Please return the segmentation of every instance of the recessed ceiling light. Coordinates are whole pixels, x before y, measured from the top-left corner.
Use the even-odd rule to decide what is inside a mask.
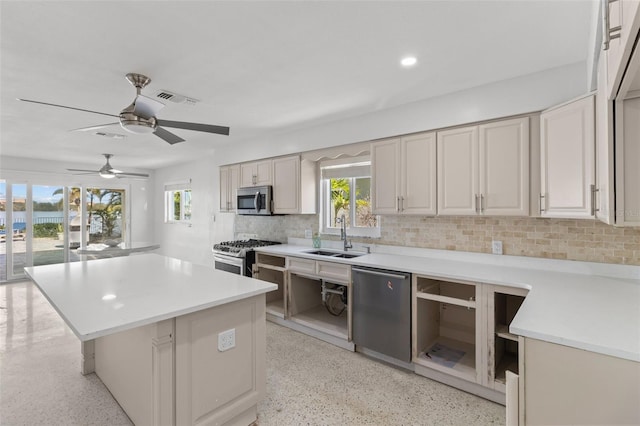
[[[417,58],[412,56],[408,56],[410,57],[406,57],[401,60],[401,65],[404,67],[410,67],[414,66],[417,62]]]

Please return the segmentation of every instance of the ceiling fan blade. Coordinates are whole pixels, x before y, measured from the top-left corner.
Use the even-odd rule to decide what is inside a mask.
[[[155,116],[165,105],[162,103],[151,98],[142,95],[138,95],[135,100],[134,105],[134,114],[142,117],[148,119]]]
[[[94,170],[76,169],[66,169],[67,171],[78,172],[95,173],[99,173],[99,171],[98,170]]]
[[[117,115],[109,114],[90,110],[72,107],[61,105],[26,99],[17,98],[17,100],[25,102],[27,102],[39,104],[50,106],[63,108],[81,111],[108,116],[114,117],[118,118],[120,116]]]
[[[122,177],[142,177],[147,178],[150,176],[147,174],[140,173],[124,172],[114,172],[117,176]]]
[[[157,120],[158,125],[160,126],[176,128],[205,132],[218,134],[225,135],[229,135],[229,127],[220,126],[195,123],[174,121],[166,120]]]
[[[156,127],[155,131],[152,133],[172,145],[176,143],[182,142],[185,140],[161,127]]]
[[[92,126],[74,129],[70,130],[71,131],[88,131],[97,130],[106,127],[114,125],[119,125],[120,123],[118,122],[114,122],[116,123],[109,123],[101,125]]]

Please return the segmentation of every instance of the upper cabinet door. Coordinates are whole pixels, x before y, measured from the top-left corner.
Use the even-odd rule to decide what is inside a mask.
[[[596,203],[595,214],[598,219],[607,224],[613,224],[615,220],[614,205],[614,165],[613,102],[608,99],[606,76],[607,78],[606,63],[605,55],[601,55],[599,62],[598,73],[598,89],[595,100],[596,144],[595,162],[596,186],[597,191],[595,195],[596,199]]]
[[[495,122],[479,126],[479,133],[480,213],[490,215],[502,215],[529,216],[529,117]]]
[[[273,193],[274,213],[279,214],[294,214],[300,212],[299,204],[300,200],[300,156],[291,156],[293,157],[278,158],[273,160]]]
[[[400,212],[408,214],[415,214],[436,215],[437,190],[436,179],[436,132],[430,132],[404,137],[400,140],[401,150],[401,162],[399,170],[401,186],[400,195]]]
[[[614,100],[618,93],[619,88],[637,36],[640,29],[640,1],[636,0],[603,0],[604,6],[608,12],[608,28],[603,28],[605,41],[609,33],[610,39],[608,47],[603,56],[606,58],[606,88],[604,88],[606,95],[609,100]]]
[[[541,113],[541,144],[540,151],[541,179],[540,210],[543,217],[593,218],[596,210],[593,201],[595,160],[594,159],[595,144],[594,135],[594,96],[589,96],[559,107]]]
[[[398,167],[400,152],[399,139],[393,139],[371,143],[371,178],[373,214],[394,214],[399,213],[400,209],[399,198],[399,178]]]
[[[236,191],[238,187],[239,183],[240,168],[239,165],[232,165],[230,166],[224,166],[219,168],[220,184],[220,211],[223,212],[235,211],[237,207]]]
[[[272,159],[260,161],[240,164],[240,181],[241,187],[246,187],[266,185],[272,185]]]
[[[475,215],[479,213],[479,205],[478,158],[478,126],[459,128],[437,133],[437,147],[438,203],[437,207],[439,215]]]

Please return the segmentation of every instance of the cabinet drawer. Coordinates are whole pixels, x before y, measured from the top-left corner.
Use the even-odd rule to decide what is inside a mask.
[[[349,283],[350,279],[351,267],[345,264],[331,262],[317,261],[317,269],[316,274],[324,278],[331,279],[345,283]]]
[[[292,271],[303,272],[310,274],[316,274],[316,261],[314,260],[306,259],[302,258],[288,257],[287,260],[287,265],[288,269]]]

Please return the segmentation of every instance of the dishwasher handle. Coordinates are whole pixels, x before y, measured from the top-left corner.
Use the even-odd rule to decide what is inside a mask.
[[[401,279],[403,280],[408,278],[408,274],[403,274],[403,275],[385,272],[384,272],[377,270],[362,269],[354,267],[352,267],[352,271],[354,272],[358,272],[367,274],[371,275],[382,276],[390,278]]]

